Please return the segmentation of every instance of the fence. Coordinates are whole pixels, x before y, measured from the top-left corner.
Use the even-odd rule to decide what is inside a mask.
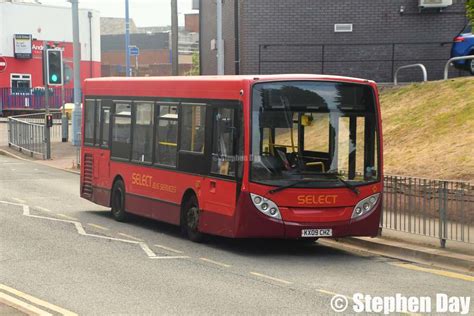
[[[44,88],[0,88],[0,112],[10,110],[37,110],[45,108],[45,93]],[[49,107],[53,109],[58,109],[63,105],[61,88],[51,87],[49,89]],[[64,103],[69,103],[73,102],[73,89],[69,88],[64,88]]]
[[[367,78],[380,82],[392,82],[396,69],[407,64],[422,63],[429,69],[429,80],[443,79],[443,67],[450,55],[451,42],[412,42],[410,43],[395,43],[323,44],[260,44],[258,48],[258,74],[265,74],[293,72],[328,74],[336,74]],[[401,76],[401,81],[417,81],[421,78],[421,74],[414,70],[407,70]],[[462,71],[453,69],[451,74],[459,76],[463,75]]]
[[[397,176],[385,176],[384,183],[384,209],[381,221],[381,227],[410,233],[439,238],[441,247],[445,247],[447,240],[458,241],[469,243],[474,243],[474,185],[466,182],[447,181]]]
[[[8,146],[17,148],[20,151],[24,151],[29,152],[32,157],[35,154],[42,156],[44,160],[46,156],[45,128],[45,113],[36,113],[32,114],[20,115],[8,118]],[[53,119],[53,127],[50,128],[50,136],[51,142],[60,142],[62,139],[61,112],[56,111],[52,111]]]

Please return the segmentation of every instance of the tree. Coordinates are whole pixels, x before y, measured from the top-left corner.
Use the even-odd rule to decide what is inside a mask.
[[[471,22],[472,25],[474,25],[474,0],[466,0],[466,10],[468,18]]]

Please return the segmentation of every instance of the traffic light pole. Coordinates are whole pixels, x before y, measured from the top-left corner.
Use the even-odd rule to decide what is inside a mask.
[[[45,117],[44,121],[45,127],[45,131],[46,153],[46,159],[51,159],[51,148],[50,129],[47,123],[47,118],[50,113],[49,104],[49,88],[46,68],[47,62],[46,63],[47,55],[47,42],[43,40],[43,70],[44,68],[43,74],[44,78],[45,94]]]
[[[74,74],[74,108],[72,114],[72,142],[74,146],[80,146],[80,142],[81,120],[81,90],[80,67],[80,55],[79,32],[78,0],[70,0],[72,5],[73,39],[73,46],[74,52],[73,56]]]
[[[61,88],[61,94],[62,114],[61,118],[62,126],[62,142],[67,142],[68,140],[68,118],[66,114],[65,103],[65,96],[64,85],[62,85]]]

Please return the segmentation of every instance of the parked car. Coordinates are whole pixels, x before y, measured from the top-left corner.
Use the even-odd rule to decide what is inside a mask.
[[[469,24],[453,39],[453,43],[451,51],[451,57],[458,57],[463,56],[474,55],[474,36],[472,32],[472,26],[473,25]],[[474,59],[467,60],[462,60],[453,62],[454,66],[459,69],[468,70],[474,76]]]

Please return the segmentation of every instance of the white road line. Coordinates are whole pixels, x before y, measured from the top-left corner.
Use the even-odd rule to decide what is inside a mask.
[[[63,214],[57,213],[56,215],[70,220],[76,221],[79,219]]]
[[[127,238],[135,240],[141,242],[143,242],[143,239],[138,238],[124,233],[119,233],[117,234]]]
[[[44,208],[40,206],[34,206],[36,207],[32,207],[35,209],[46,212],[51,213],[52,211],[48,209]]]
[[[15,206],[22,207],[24,216],[35,218],[48,220],[53,221],[73,224],[80,235],[97,238],[114,241],[122,242],[132,244],[138,244],[141,248],[147,255],[151,259],[167,259],[190,258],[186,256],[166,256],[160,257],[155,254],[149,247],[146,243],[138,241],[111,237],[87,233],[81,223],[77,221],[73,220],[60,219],[56,218],[30,214],[30,209],[28,205],[24,204],[15,203],[7,201],[0,200],[0,203]],[[135,237],[124,234],[123,235],[135,238]]]
[[[16,202],[23,204],[24,204],[27,202],[23,200],[18,198],[12,197],[14,198],[10,198]]]
[[[250,274],[260,277],[264,278],[278,282],[283,283],[288,285],[293,283],[282,279],[277,278],[262,274],[255,272],[250,272]]]
[[[162,259],[166,260],[167,259],[185,259],[190,257],[188,256],[156,256],[154,257],[149,257],[149,259],[160,259],[158,260]]]
[[[228,264],[227,264],[212,260],[207,258],[202,257],[198,259],[200,259],[200,260],[210,263],[223,267],[228,268],[232,266]]]
[[[111,230],[110,229],[96,224],[90,223],[86,224],[88,225],[95,228],[107,231]]]
[[[0,292],[0,303],[2,303],[12,307],[25,313],[29,315],[47,316],[51,316],[53,315],[40,309],[32,305],[22,301],[13,297]]]
[[[157,244],[153,245],[155,246],[162,249],[167,250],[171,252],[177,253],[181,254],[185,252],[178,250],[165,246]]]
[[[15,295],[29,301],[30,302],[48,309],[59,313],[63,315],[74,316],[72,315],[77,316],[77,314],[65,309],[37,298],[30,295],[17,290],[2,284],[0,284],[0,289]]]

